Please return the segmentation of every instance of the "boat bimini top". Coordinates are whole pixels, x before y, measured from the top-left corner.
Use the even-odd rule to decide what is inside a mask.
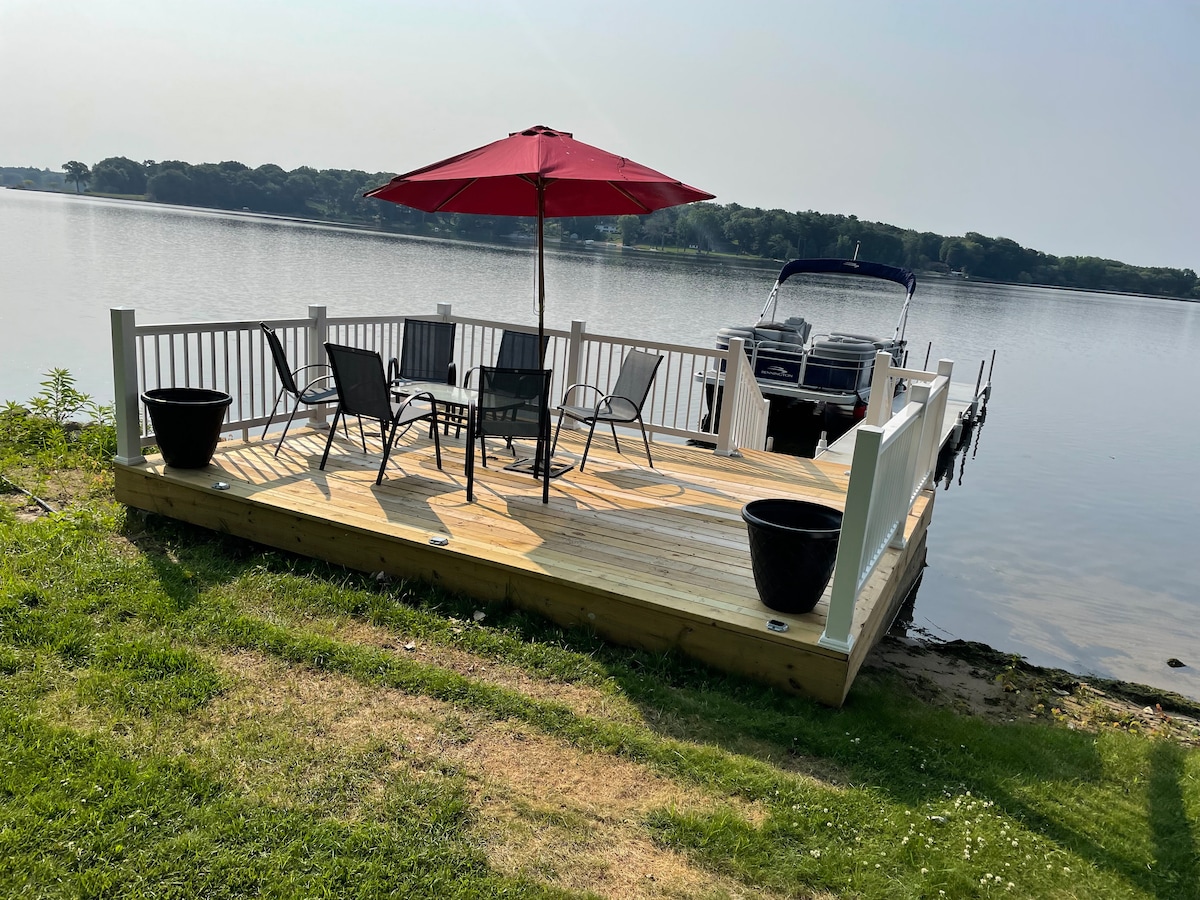
[[[831,274],[878,278],[895,282],[906,288],[906,296],[893,338],[894,342],[903,340],[909,306],[916,287],[916,278],[913,272],[906,269],[873,262],[832,258],[814,258],[810,259],[795,259],[786,263],[781,270],[760,315],[759,325],[772,321],[776,312],[777,299],[780,287],[791,276],[799,274]],[[766,316],[769,309],[772,317]]]

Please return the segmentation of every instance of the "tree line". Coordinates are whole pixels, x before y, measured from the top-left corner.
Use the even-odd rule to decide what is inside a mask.
[[[661,210],[646,216],[560,218],[546,222],[547,238],[571,241],[618,239],[623,245],[706,254],[719,253],[779,261],[798,256],[847,258],[854,256],[910,269],[1001,282],[1200,299],[1200,284],[1193,269],[1136,266],[1098,257],[1059,257],[1019,245],[1011,239],[969,232],[961,236],[947,236],[861,220],[852,215],[772,210],[706,202]],[[179,160],[141,162],[113,156],[90,166],[76,160],[64,164],[62,173],[34,169],[0,168],[0,184],[50,190],[70,189],[171,203],[360,224],[382,229],[486,241],[532,239],[534,226],[531,219],[459,214],[429,214],[398,205],[364,198],[361,194],[390,180],[395,173],[301,167],[288,171],[270,163],[253,168],[234,161],[193,165]]]

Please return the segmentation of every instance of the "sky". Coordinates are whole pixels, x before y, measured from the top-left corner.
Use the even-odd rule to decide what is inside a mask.
[[[1099,256],[1139,265],[1200,268],[1200,0],[741,0],[735,3],[664,0],[576,2],[565,0],[54,0],[0,0],[0,165],[57,168],[70,159],[93,165],[105,157],[303,166],[401,173],[542,123],[715,194],[719,204],[843,214],[948,236],[974,231],[1054,254]]]

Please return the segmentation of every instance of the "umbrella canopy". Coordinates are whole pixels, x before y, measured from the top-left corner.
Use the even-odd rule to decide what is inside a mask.
[[[572,134],[538,125],[484,146],[399,176],[363,195],[431,212],[537,217],[539,338],[544,332],[544,219],[548,217],[646,214],[662,208],[708,199],[714,196],[627,159],[573,139]]]

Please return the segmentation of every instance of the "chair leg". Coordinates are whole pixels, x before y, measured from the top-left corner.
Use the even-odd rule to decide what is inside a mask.
[[[653,462],[651,457],[650,448],[646,431],[640,415],[637,420],[642,433],[644,443],[646,451],[649,467],[653,469]]]
[[[278,394],[274,405],[271,412],[266,421],[263,432],[262,439],[265,440],[270,425],[274,418],[275,414],[287,388],[283,388]]]
[[[550,457],[552,458],[557,446],[559,435],[565,412],[561,411],[560,412],[550,448]]]
[[[474,443],[475,433],[474,420],[473,416],[468,419],[467,430],[465,467],[466,485],[466,494],[468,502],[473,502],[474,454]]]
[[[590,422],[589,432],[584,451],[580,465],[580,472],[582,472],[585,465],[589,449],[593,438],[597,420],[593,419]]]
[[[301,404],[297,403],[289,416],[274,452],[274,456],[278,457],[282,444],[298,410]]]
[[[342,415],[342,411],[340,405],[336,408],[334,419],[330,426],[329,433],[324,451],[319,467],[322,471],[325,466],[333,439],[336,432],[336,427],[338,420]]]
[[[622,453],[621,452],[619,442],[615,428],[615,423],[610,422],[610,427],[614,440],[615,447],[618,454]]]
[[[435,455],[437,469],[442,470],[442,459],[440,447],[440,440],[436,426],[436,407],[433,414],[433,419],[435,424],[434,433]]]
[[[382,481],[391,450],[393,441],[397,431],[398,423],[394,420],[391,424],[390,430],[381,421],[381,433],[386,432],[383,450],[383,458],[377,476],[376,484],[380,485]]]

